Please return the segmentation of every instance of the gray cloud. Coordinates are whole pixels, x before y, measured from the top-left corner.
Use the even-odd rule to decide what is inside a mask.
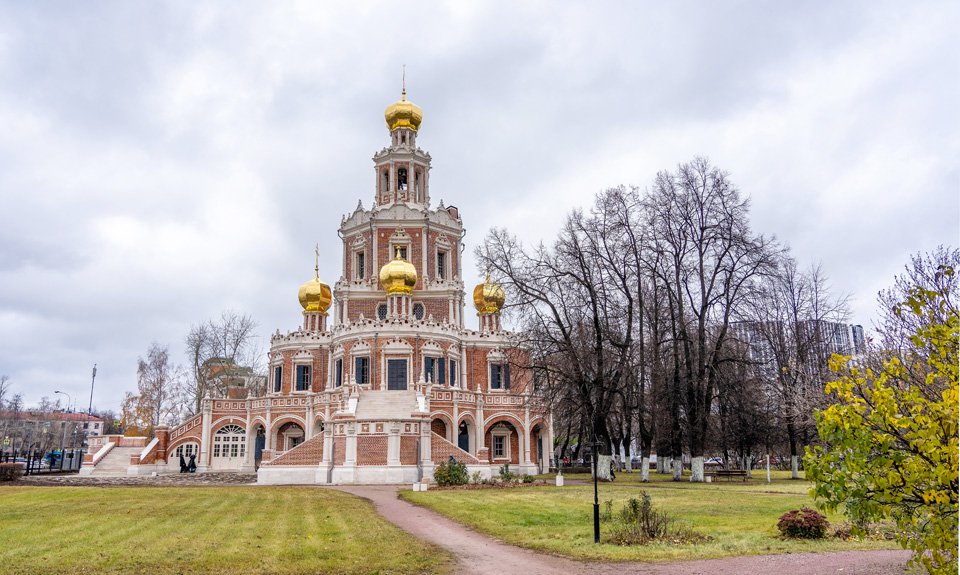
[[[852,293],[853,320],[869,324],[875,292],[890,283],[910,252],[958,242],[957,143],[956,6],[950,3],[613,3],[597,4],[517,3],[335,6],[287,3],[133,5],[119,2],[92,5],[6,3],[0,29],[0,370],[31,403],[59,388],[84,398],[93,361],[99,365],[96,405],[116,408],[123,391],[135,389],[135,361],[153,340],[170,345],[178,356],[189,325],[233,308],[258,318],[264,342],[274,329],[293,329],[300,321],[296,290],[311,275],[313,243],[322,244],[321,275],[332,284],[339,275],[340,253],[336,231],[341,215],[372,199],[371,154],[387,143],[382,109],[398,97],[400,65],[407,64],[409,96],[426,111],[419,144],[434,156],[433,198],[460,207],[472,246],[494,225],[507,226],[528,241],[550,240],[567,210],[589,204],[595,191],[618,184],[647,186],[656,173],[700,154],[710,156],[752,199],[754,228],[783,239],[804,262],[822,261],[837,292]],[[476,276],[468,253],[467,281]]]

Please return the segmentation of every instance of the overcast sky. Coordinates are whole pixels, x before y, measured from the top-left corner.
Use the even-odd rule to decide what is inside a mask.
[[[136,389],[136,362],[153,340],[169,346],[182,359],[189,326],[229,309],[254,316],[265,347],[273,330],[295,330],[301,321],[296,289],[312,275],[314,243],[321,244],[321,278],[333,285],[340,272],[338,222],[361,199],[369,208],[375,183],[370,156],[389,142],[382,110],[399,97],[401,66],[406,63],[408,96],[425,110],[418,144],[433,155],[432,199],[459,206],[467,231],[468,254],[491,226],[504,226],[529,241],[550,240],[569,209],[588,205],[597,191],[620,184],[647,187],[657,173],[702,154],[722,168],[751,200],[753,228],[788,243],[803,265],[821,262],[836,292],[851,294],[852,322],[871,325],[877,291],[890,284],[911,253],[960,242],[958,103],[960,99],[960,10],[956,2],[638,2],[438,3],[226,2],[140,3],[3,2],[0,12],[0,368],[30,405],[62,389],[86,409],[92,364],[98,364],[94,406],[116,410],[123,392]],[[464,266],[468,287],[479,277],[471,256]]]

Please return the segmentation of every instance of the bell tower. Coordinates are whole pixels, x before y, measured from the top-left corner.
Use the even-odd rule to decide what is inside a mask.
[[[390,146],[380,151],[374,156],[375,172],[377,176],[375,205],[384,206],[396,203],[407,203],[430,207],[429,185],[430,155],[416,146],[417,133],[423,118],[422,109],[406,99],[405,84],[401,94],[401,99],[386,108],[384,117],[391,136]]]

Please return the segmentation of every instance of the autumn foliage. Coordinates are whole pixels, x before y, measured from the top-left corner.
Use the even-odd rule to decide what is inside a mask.
[[[840,377],[825,389],[837,402],[815,416],[822,445],[806,451],[807,477],[816,482],[811,494],[829,511],[842,507],[856,526],[891,517],[896,523],[900,543],[916,553],[912,561],[934,574],[956,573],[958,541],[958,340],[959,315],[950,291],[918,285],[909,290],[908,297],[893,313],[912,329],[906,353],[879,349],[877,359],[860,365],[836,356],[831,366]],[[939,266],[937,279],[953,279],[954,269],[949,266]]]

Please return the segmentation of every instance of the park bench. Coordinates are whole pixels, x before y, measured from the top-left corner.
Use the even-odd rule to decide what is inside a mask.
[[[707,474],[712,475],[718,478],[726,478],[731,481],[735,478],[741,478],[745,482],[747,479],[747,473],[745,470],[733,469],[731,470],[718,469],[707,472]]]

